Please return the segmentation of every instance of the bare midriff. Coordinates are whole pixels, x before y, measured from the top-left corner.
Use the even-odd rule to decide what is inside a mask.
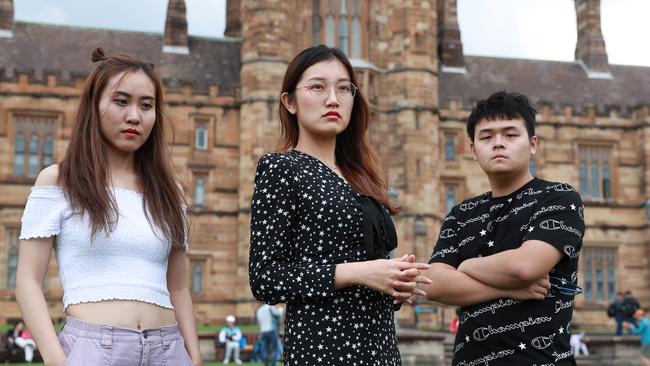
[[[173,310],[165,308],[149,303],[139,301],[123,300],[109,300],[105,301],[84,303],[69,305],[66,310],[67,315],[86,322],[105,325],[110,325],[118,327],[140,330],[163,327],[176,324],[176,322]]]

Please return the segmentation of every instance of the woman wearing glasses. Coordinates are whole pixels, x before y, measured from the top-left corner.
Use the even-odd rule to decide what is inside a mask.
[[[378,165],[378,160],[368,141],[366,132],[369,121],[368,105],[358,89],[353,70],[345,55],[337,49],[319,46],[303,50],[289,65],[284,78],[279,108],[282,127],[281,152],[263,156],[258,163],[251,209],[250,284],[255,298],[271,304],[287,302],[284,365],[344,364],[349,365],[401,365],[394,326],[394,303],[409,301],[412,296],[424,293],[415,287],[419,283],[431,283],[418,272],[429,267],[425,264],[415,263],[412,255],[389,261],[388,254],[398,243],[390,215],[399,210],[388,200],[386,180]]]

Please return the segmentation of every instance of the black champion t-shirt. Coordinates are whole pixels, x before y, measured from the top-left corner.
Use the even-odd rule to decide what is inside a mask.
[[[570,327],[577,284],[578,257],[584,233],[584,208],[579,194],[568,184],[550,182],[535,178],[508,196],[494,197],[488,192],[455,206],[445,218],[440,234],[429,263],[445,263],[456,268],[466,259],[490,255],[519,247],[528,240],[540,240],[557,248],[564,255],[549,274],[552,287],[545,300],[518,301],[507,297],[461,308],[459,329],[455,340],[453,366],[495,366],[502,365],[553,366],[576,365],[569,343]]]

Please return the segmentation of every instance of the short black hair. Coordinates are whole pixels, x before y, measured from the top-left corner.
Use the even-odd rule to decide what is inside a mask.
[[[475,133],[475,128],[479,121],[484,120],[492,121],[498,119],[505,119],[510,120],[523,118],[529,137],[535,136],[535,122],[536,110],[525,95],[518,93],[508,93],[505,91],[500,91],[493,94],[486,99],[478,101],[469,115],[466,128],[469,137],[473,142]]]

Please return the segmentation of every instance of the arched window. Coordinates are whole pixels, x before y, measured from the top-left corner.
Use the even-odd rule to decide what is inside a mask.
[[[25,151],[25,137],[23,133],[17,133],[15,140],[14,150],[14,154],[13,175],[20,176],[24,175]]]
[[[331,47],[337,47],[350,57],[358,59],[364,57],[364,24],[367,24],[367,16],[368,10],[367,1],[363,0],[312,0],[312,44],[316,45],[323,43]]]

